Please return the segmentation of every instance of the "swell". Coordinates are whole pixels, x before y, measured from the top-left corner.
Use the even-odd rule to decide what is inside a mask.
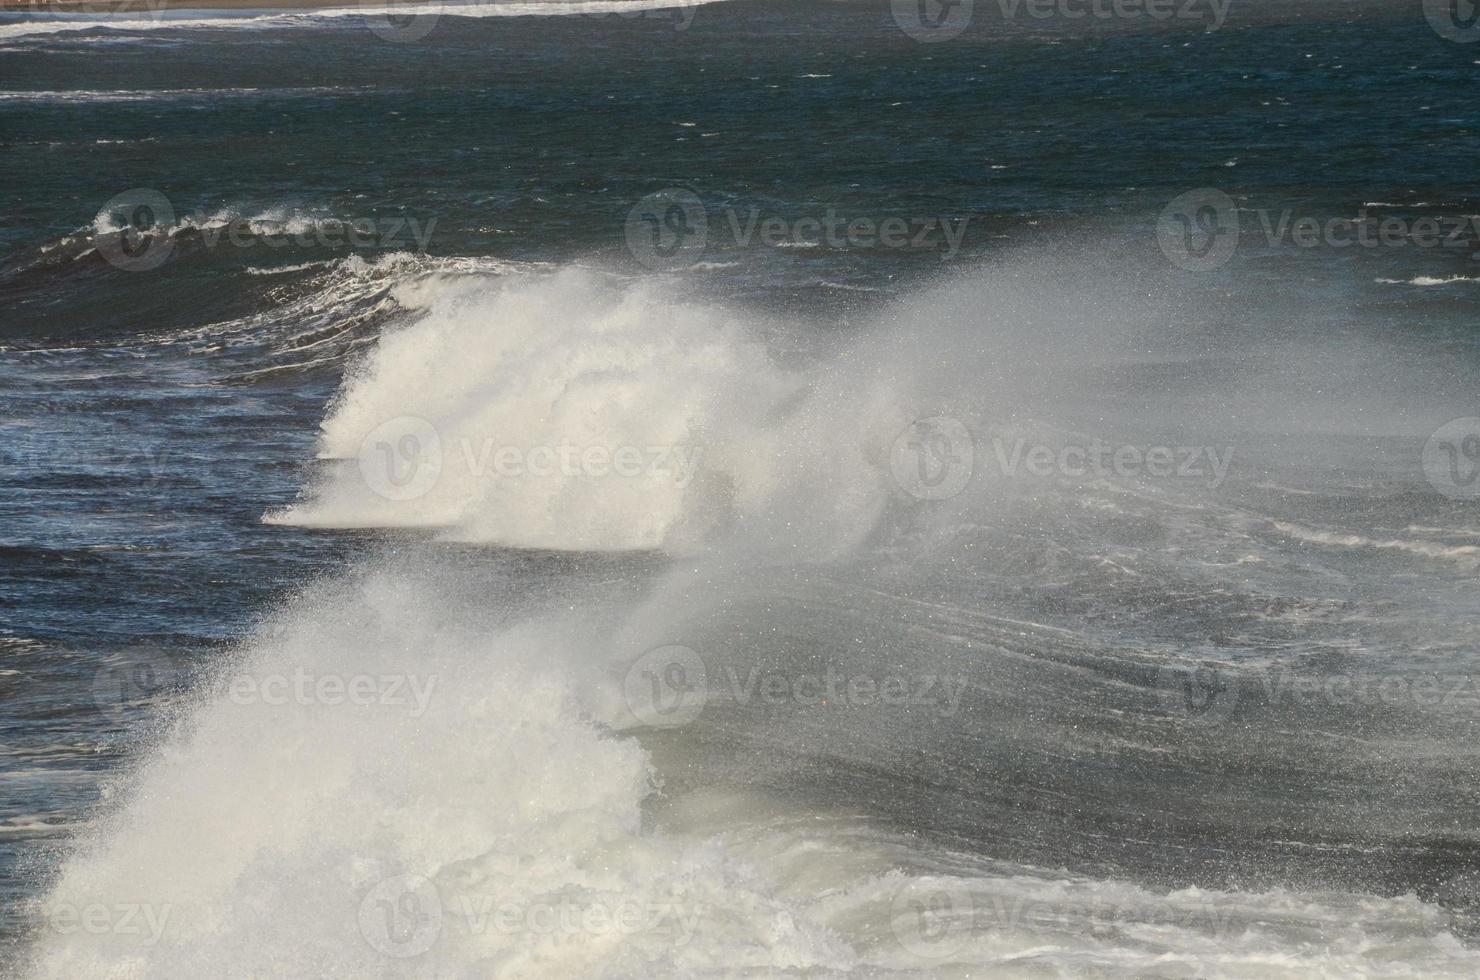
[[[231,269],[208,268],[209,284],[202,287],[191,273],[171,272],[168,293],[152,288],[150,278],[110,269],[97,253],[91,233],[79,233],[42,248],[38,256],[15,267],[0,284],[0,293],[22,303],[52,295],[61,287],[84,297],[115,287],[136,298],[127,304],[129,315],[114,326],[91,316],[91,305],[35,318],[22,331],[0,337],[0,351],[60,362],[87,357],[89,351],[106,350],[110,359],[161,358],[173,365],[206,355],[212,358],[211,374],[197,383],[250,384],[316,374],[335,379],[346,363],[374,344],[380,330],[406,313],[394,295],[400,286],[425,278],[477,275],[493,277],[533,269],[539,265],[486,258],[442,257],[399,251],[275,264],[243,264]],[[197,228],[184,223],[159,232],[181,247],[179,257],[188,267],[195,249],[209,251]],[[185,298],[204,288],[201,303],[238,314],[204,323]],[[281,218],[251,218],[254,234],[279,235]],[[176,319],[177,325],[139,327]],[[163,295],[170,302],[155,310]]]

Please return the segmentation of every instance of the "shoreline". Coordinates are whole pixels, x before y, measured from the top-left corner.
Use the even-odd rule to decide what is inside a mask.
[[[426,7],[435,12],[460,5],[474,6],[499,0],[0,0],[0,14],[61,14],[82,15],[144,14],[156,16],[171,12],[210,11],[255,11],[296,10],[371,7],[378,11],[391,6],[398,13],[413,13],[417,7]],[[671,4],[652,5],[634,0],[632,9],[645,11],[653,9],[682,8],[702,5],[706,0],[672,0]]]
[[[85,14],[157,13],[171,11],[192,11],[310,9],[360,6],[359,0],[189,0],[185,2],[172,2],[168,0],[0,0],[0,13]],[[377,2],[375,6],[395,4],[409,6],[413,5],[407,0],[387,0],[384,4]],[[428,6],[440,6],[433,0]]]

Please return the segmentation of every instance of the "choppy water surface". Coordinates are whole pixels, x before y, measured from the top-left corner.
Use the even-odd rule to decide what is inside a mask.
[[[1445,10],[1381,4],[1186,5],[1187,17],[1041,18],[1013,5],[977,4],[968,22],[896,4],[476,5],[417,19],[377,12],[0,16],[0,132],[11,178],[0,197],[0,725],[0,962],[15,976],[1474,976],[1480,959],[1475,578],[1480,559],[1477,351],[1476,46]]]

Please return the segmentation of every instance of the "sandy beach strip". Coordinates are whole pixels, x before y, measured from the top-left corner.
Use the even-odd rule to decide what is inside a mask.
[[[188,0],[182,3],[171,0],[0,0],[0,12],[11,13],[99,14],[203,10],[295,9],[358,6],[358,0]],[[402,0],[389,0],[386,4],[375,3],[376,7],[390,5],[412,7],[413,3]]]

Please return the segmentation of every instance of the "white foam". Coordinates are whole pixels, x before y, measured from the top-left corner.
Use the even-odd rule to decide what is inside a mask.
[[[1384,284],[1396,284],[1422,286],[1430,286],[1445,285],[1462,282],[1480,282],[1480,277],[1473,277],[1455,276],[1444,278],[1425,276],[1418,276],[1411,279],[1403,280],[1387,278],[1380,278],[1375,281]]]
[[[1337,893],[1160,891],[941,851],[854,819],[727,791],[706,790],[672,801],[660,829],[645,829],[641,806],[658,789],[649,759],[635,741],[605,734],[586,717],[596,706],[581,694],[606,666],[607,638],[579,617],[536,616],[516,626],[501,624],[498,582],[471,588],[446,575],[386,569],[323,585],[267,626],[252,648],[223,668],[146,764],[115,794],[118,806],[90,828],[35,912],[41,917],[28,971],[36,978],[259,976],[691,976],[721,968],[745,975],[855,973],[1144,976],[1153,973],[1215,977],[1473,976],[1478,958],[1447,934],[1442,912],[1409,896],[1391,899]],[[326,678],[373,678],[380,701],[359,705],[296,696]],[[257,696],[274,676],[289,679],[272,702]],[[395,886],[409,875],[426,885],[413,900]],[[397,703],[382,678],[404,679]]]
[[[551,890],[593,881],[581,870],[582,858],[638,832],[638,804],[650,787],[647,763],[635,745],[606,739],[578,719],[560,680],[541,676],[530,665],[549,656],[551,639],[535,631],[490,636],[475,644],[446,626],[434,596],[401,579],[376,577],[314,601],[278,623],[271,636],[224,676],[193,718],[134,779],[128,805],[100,828],[96,843],[69,862],[47,908],[133,900],[168,916],[169,941],[149,946],[146,935],[45,932],[36,957],[39,976],[203,976],[243,971],[255,975],[375,975],[386,961],[356,930],[361,895],[382,877],[415,872],[470,886],[527,863],[514,877]],[[284,704],[241,698],[241,678],[291,677],[299,669],[316,677],[402,677],[398,703],[302,705],[285,687]],[[413,691],[431,692],[419,711]],[[453,955],[476,958],[476,943]]]
[[[152,235],[174,236],[185,230],[219,234],[235,224],[255,236],[272,235],[303,235],[321,226],[329,226],[337,230],[347,223],[324,213],[297,209],[282,204],[253,214],[248,214],[236,207],[221,207],[209,215],[201,213],[180,215],[173,224],[157,226],[148,232]],[[90,229],[80,229],[76,234],[106,234],[121,231],[123,226],[117,223],[118,213],[105,210],[97,215]],[[219,236],[211,239],[212,243],[219,241]]]
[[[1382,539],[1355,534],[1315,529],[1277,520],[1274,525],[1278,530],[1300,541],[1332,547],[1354,549],[1396,550],[1426,558],[1471,563],[1480,563],[1480,546],[1468,545],[1457,546],[1418,539],[1404,539],[1400,538]]]
[[[334,264],[334,260],[322,260],[275,267],[247,267],[244,271],[251,275],[266,276],[299,272]]]
[[[788,549],[832,551],[870,529],[887,496],[872,439],[896,432],[908,420],[868,425],[893,413],[887,394],[861,384],[780,368],[756,336],[761,327],[717,308],[677,300],[655,283],[620,284],[591,271],[570,268],[553,276],[418,280],[395,291],[399,302],[422,313],[413,325],[388,333],[346,386],[323,426],[320,456],[337,464],[299,503],[266,519],[303,527],[433,527],[446,539],[562,550],[692,549],[739,523],[752,540],[770,538]],[[383,459],[402,445],[384,434],[400,420],[436,436],[426,458]],[[405,497],[380,483],[387,466],[437,468],[425,487]],[[579,462],[588,449],[614,459],[625,450],[635,461],[626,475]],[[519,453],[515,467],[500,466],[500,452]]]

